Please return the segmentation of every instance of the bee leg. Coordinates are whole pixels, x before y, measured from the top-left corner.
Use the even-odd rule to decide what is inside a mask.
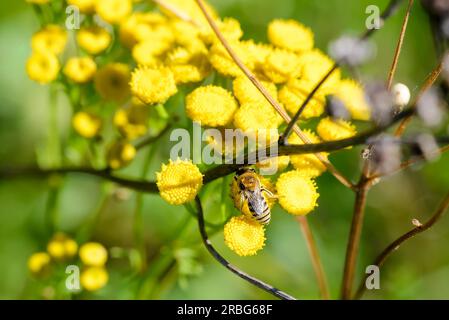
[[[261,191],[266,193],[270,198],[276,199],[280,198],[278,196],[274,194],[269,190],[263,187],[262,186]]]
[[[243,192],[240,192],[240,210],[243,214],[243,209],[245,198]]]

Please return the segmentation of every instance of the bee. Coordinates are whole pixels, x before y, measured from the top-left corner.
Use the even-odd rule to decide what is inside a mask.
[[[237,186],[240,206],[240,211],[243,212],[243,207],[246,201],[249,210],[255,220],[264,225],[270,224],[271,216],[270,208],[264,195],[264,193],[271,198],[276,198],[276,196],[262,185],[258,176],[254,169],[246,167],[239,169],[234,177],[234,180]]]

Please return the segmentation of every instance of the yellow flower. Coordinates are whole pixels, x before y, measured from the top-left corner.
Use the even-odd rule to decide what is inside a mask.
[[[309,177],[308,177],[297,170],[294,170],[283,173],[277,180],[276,187],[278,193],[280,205],[289,213],[295,215],[305,215],[311,212],[317,205],[317,200],[319,196],[315,182]]]
[[[63,233],[56,233],[52,238],[47,245],[47,250],[50,256],[56,260],[62,260],[69,259],[76,255],[78,248],[78,244],[72,239]]]
[[[95,75],[94,81],[96,90],[100,95],[103,98],[107,100],[113,100],[119,102],[124,100],[128,97],[130,93],[129,84],[130,76],[130,72],[129,68],[126,64],[118,63],[111,63],[98,70],[98,71]]]
[[[126,19],[127,16],[131,14],[132,10],[132,0],[96,0],[95,9],[99,16],[105,21],[112,24],[118,24]]]
[[[235,97],[239,100],[240,104],[252,102],[264,102],[268,103],[264,96],[260,92],[250,80],[246,76],[242,76],[234,79],[233,84],[233,89]],[[274,99],[277,99],[277,89],[275,84],[271,82],[261,81],[261,83],[267,90]]]
[[[292,78],[295,78],[299,76],[301,71],[300,64],[300,60],[298,55],[289,51],[280,49],[274,49],[267,57],[263,69],[264,73],[272,82],[277,83],[283,83],[287,81]]]
[[[237,102],[230,92],[218,86],[209,85],[197,88],[186,97],[186,112],[189,118],[196,122],[199,122],[203,125],[215,127],[220,126],[224,126],[230,123],[237,108]]]
[[[102,267],[106,264],[108,257],[108,253],[106,249],[102,244],[95,242],[89,242],[84,244],[80,247],[79,254],[81,260],[85,265],[89,266],[98,267]]]
[[[161,197],[170,204],[174,205],[178,205],[186,203],[194,199],[202,186],[202,181],[203,177],[197,166],[192,163],[191,161],[178,159],[174,162],[170,160],[168,165],[163,164],[160,172],[156,172],[157,184]]]
[[[339,82],[336,89],[335,96],[341,100],[345,105],[348,110],[351,114],[352,118],[358,120],[369,120],[371,115],[371,111],[369,106],[365,98],[365,92],[360,84],[350,79],[344,79]]]
[[[208,28],[209,26],[207,21],[197,3],[193,0],[167,0],[163,2],[175,8],[180,12],[184,13],[192,19],[195,23],[199,25],[203,28]],[[213,8],[206,2],[208,1],[203,1],[209,14],[215,19],[217,15]],[[177,18],[171,11],[161,6],[160,9],[163,13],[170,17]]]
[[[33,254],[29,257],[27,265],[30,272],[34,275],[39,276],[43,276],[47,274],[50,268],[51,257],[45,252],[39,252]]]
[[[115,113],[113,121],[115,125],[119,130],[122,135],[127,139],[132,140],[141,136],[145,135],[148,129],[147,126],[148,122],[149,110],[147,107],[141,105],[131,104],[133,105],[121,108]]]
[[[215,69],[220,73],[226,76],[235,77],[242,76],[243,74],[239,67],[235,63],[234,61],[220,42],[215,42],[212,46],[209,53],[209,58],[210,62]],[[254,57],[252,53],[248,48],[248,44],[242,41],[230,41],[230,45],[236,54],[240,59],[248,68],[253,69],[255,61]]]
[[[101,267],[88,267],[81,272],[80,279],[81,286],[88,291],[96,291],[102,288],[108,283],[109,277],[107,270]]]
[[[72,57],[67,61],[65,66],[63,72],[69,79],[76,83],[85,83],[91,81],[97,69],[97,66],[94,60],[90,57]]]
[[[169,53],[166,60],[166,63],[169,67],[173,73],[176,83],[181,83],[198,82],[203,80],[209,73],[211,69],[210,65],[205,52],[191,52],[183,47],[178,47]]]
[[[83,137],[88,138],[92,138],[96,136],[99,132],[101,128],[102,123],[100,118],[92,114],[85,112],[77,112],[73,117],[72,121],[72,125],[76,132]]]
[[[109,167],[115,170],[124,167],[130,163],[134,158],[137,152],[137,151],[133,145],[125,141],[120,140],[112,144],[109,148],[107,154],[107,159]]]
[[[88,54],[96,55],[104,51],[110,45],[111,41],[111,36],[107,30],[103,28],[96,26],[85,28],[79,30],[76,35],[77,42],[81,48],[85,50]]]
[[[119,36],[121,41],[126,47],[131,49],[137,43],[145,40],[152,39],[156,42],[166,42],[171,43],[174,38],[173,32],[167,24],[167,18],[156,12],[133,12],[126,20],[120,24]]]
[[[314,83],[318,83],[329,71],[333,67],[335,63],[334,61],[318,49],[314,49],[304,53],[300,55],[300,62],[301,74],[302,78],[312,81]],[[336,69],[332,74],[326,81],[323,86],[323,88],[328,87],[333,88],[339,83],[341,75],[340,69]]]
[[[243,36],[243,32],[240,25],[239,21],[233,18],[225,18],[222,20],[217,20],[216,23],[223,36],[229,41],[234,41],[238,40]],[[210,44],[215,43],[213,42],[219,41],[214,32],[211,28],[205,28],[201,30],[201,38],[205,43]]]
[[[60,66],[58,59],[53,54],[46,52],[34,52],[31,56],[27,61],[26,66],[26,70],[28,75],[30,79],[35,81],[41,84],[46,84],[51,82],[57,78],[59,72]]]
[[[271,22],[268,26],[268,37],[271,43],[280,48],[286,49],[297,52],[301,52],[313,49],[314,43],[314,36],[311,30],[300,23],[294,20],[286,20],[276,19]]]
[[[148,41],[144,41],[136,44],[132,49],[132,56],[139,66],[140,65],[151,67],[156,67],[161,63],[160,58],[156,55],[162,54],[163,50],[169,49],[164,47],[163,49],[164,43],[160,42]]]
[[[239,256],[250,256],[255,255],[258,251],[262,249],[265,243],[265,231],[263,225],[255,221],[244,216],[237,217],[233,217],[228,221],[224,227],[224,239],[227,246]]]
[[[50,0],[26,0],[27,3],[36,4],[40,5],[49,3]]]
[[[347,121],[341,120],[334,120],[329,117],[322,119],[319,123],[317,127],[317,131],[319,135],[322,139],[326,141],[330,141],[344,139],[352,137],[356,134],[356,129],[354,125]]]
[[[70,5],[73,5],[79,8],[80,12],[87,14],[91,14],[94,13],[95,9],[95,4],[97,0],[69,0],[66,2]]]
[[[300,154],[298,155],[291,155],[290,160],[295,169],[308,176],[312,177],[316,177],[322,174],[326,170],[326,166],[318,159],[316,155],[312,154]],[[311,143],[315,144],[322,142],[315,133],[310,130],[305,129],[307,130],[303,130],[304,135],[309,139]],[[304,143],[299,136],[293,133],[289,136],[288,142],[289,144],[300,145],[304,144]],[[320,154],[323,158],[327,159],[328,153],[321,152]]]
[[[41,30],[37,32],[32,36],[31,43],[32,50],[35,52],[51,53],[56,55],[61,53],[64,49],[66,45],[67,41],[67,32],[61,27],[57,25],[48,25]]]
[[[245,132],[255,131],[260,130],[266,130],[275,129],[279,126],[278,115],[272,106],[263,102],[250,102],[242,104],[236,112],[234,116],[234,123],[235,127],[240,129]]]
[[[281,156],[277,157],[273,157],[266,160],[261,161],[257,163],[256,164],[257,167],[261,169],[269,170],[276,169],[277,172],[282,171],[286,169],[290,162],[290,157],[288,156]]]
[[[177,89],[173,74],[169,68],[165,67],[157,67],[153,68],[142,66],[136,69],[135,69],[132,75],[130,84],[133,94],[146,104],[150,104],[165,103],[169,98],[177,93]]]

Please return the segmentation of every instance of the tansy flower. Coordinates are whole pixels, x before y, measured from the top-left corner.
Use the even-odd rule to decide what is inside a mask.
[[[287,81],[292,78],[295,78],[299,76],[301,71],[300,64],[300,60],[297,54],[290,52],[286,50],[278,49],[274,49],[267,57],[263,69],[264,73],[269,79],[275,83],[283,83]]]
[[[29,258],[27,264],[29,270],[33,275],[38,276],[43,276],[48,273],[48,272],[50,268],[51,257],[45,252],[40,252],[32,254]]]
[[[218,86],[209,85],[207,86],[202,86],[196,89],[186,97],[186,112],[189,118],[196,122],[199,122],[203,125],[215,127],[218,126],[224,126],[230,123],[237,108],[237,102],[230,92]]]
[[[80,247],[79,254],[81,260],[85,265],[89,266],[98,267],[102,267],[106,264],[108,257],[108,253],[106,249],[102,244],[95,242],[89,242],[84,244]]]
[[[111,63],[106,65],[98,71],[95,75],[94,81],[95,87],[101,97],[107,100],[113,100],[119,102],[125,100],[129,96],[130,92],[129,88],[130,72],[129,68],[126,64],[118,63]]]
[[[134,158],[137,152],[137,151],[133,145],[125,141],[120,140],[112,144],[109,148],[107,154],[107,161],[110,168],[115,170],[124,167],[130,163]]]
[[[112,24],[118,24],[126,19],[127,16],[131,14],[132,10],[132,0],[96,0],[95,9],[99,16],[105,21]]]
[[[266,130],[275,129],[279,126],[278,115],[272,106],[267,104],[263,102],[251,102],[242,104],[235,114],[234,117],[234,124],[236,128],[240,129],[245,132],[261,130],[265,129]]]
[[[133,94],[146,104],[151,104],[164,103],[172,96],[177,93],[177,89],[173,74],[169,68],[165,67],[157,67],[153,68],[142,66],[136,69],[135,69],[132,75],[130,84]]]
[[[76,83],[86,83],[92,79],[97,69],[97,66],[94,60],[90,57],[72,57],[67,61],[65,66],[63,72],[69,79]]]
[[[209,53],[209,59],[213,67],[220,73],[226,76],[234,77],[243,76],[243,74],[239,67],[238,67],[225,49],[220,42],[215,42],[212,46]],[[251,51],[248,49],[246,44],[242,41],[230,41],[230,44],[236,54],[240,59],[248,68],[253,69],[254,65],[254,57]]]
[[[311,30],[300,23],[294,20],[286,20],[276,19],[271,22],[268,26],[268,37],[271,43],[280,48],[286,49],[297,52],[301,52],[313,49],[314,43],[314,36]]]
[[[311,212],[317,205],[317,200],[319,195],[316,189],[316,185],[314,181],[297,170],[294,170],[283,173],[277,180],[276,187],[278,193],[280,205],[289,213],[295,215],[305,215]]]
[[[51,82],[57,78],[59,72],[60,66],[58,59],[52,53],[46,52],[34,52],[31,56],[27,61],[26,66],[26,70],[28,75],[30,79],[35,81],[41,84],[46,84]]]
[[[353,137],[356,133],[356,129],[354,125],[349,122],[340,119],[336,120],[332,119],[328,117],[323,119],[319,123],[317,127],[317,131],[319,135],[323,140],[328,141],[338,140]]]
[[[182,83],[197,82],[201,81],[210,73],[211,67],[208,60],[205,52],[191,52],[183,47],[178,47],[170,52],[167,57],[166,63],[173,72],[176,83]]]
[[[156,172],[156,181],[161,197],[170,204],[174,205],[178,205],[186,203],[194,199],[198,193],[202,185],[202,181],[203,177],[197,166],[190,161],[185,160],[185,161],[179,159],[175,161],[170,160],[168,165],[163,164],[160,172]]]
[[[167,0],[163,2],[175,8],[180,12],[184,13],[188,16],[197,24],[201,26],[201,28],[209,28],[208,23],[201,10],[195,0]],[[212,17],[212,18],[216,19],[217,15],[213,8],[206,2],[208,1],[203,1],[207,11]],[[173,13],[162,6],[159,7],[161,11],[168,16],[178,19]]]
[[[312,177],[316,177],[322,174],[326,170],[326,166],[318,159],[316,155],[312,154],[301,154],[297,155],[291,155],[290,160],[294,168],[298,170],[305,175]],[[312,144],[320,143],[321,141],[315,133],[310,130],[305,129],[307,130],[303,130],[303,133],[308,139]],[[305,143],[302,140],[299,136],[295,134],[291,134],[288,139],[288,144],[300,145]],[[320,154],[323,158],[327,159],[328,155],[327,153],[321,152]]]
[[[244,216],[240,216],[238,217],[232,217],[229,222],[228,221],[224,227],[224,239],[227,246],[239,256],[250,256],[255,255],[258,251],[262,249],[265,243],[265,233],[263,225],[255,221]]]
[[[300,62],[301,74],[302,78],[312,81],[313,83],[317,83],[328,73],[330,69],[334,66],[335,62],[321,51],[318,49],[313,49],[315,50],[308,51],[300,55]],[[340,69],[336,69],[328,78],[323,85],[323,89],[327,87],[332,88],[336,86],[340,82],[341,73]]]
[[[79,30],[76,35],[77,42],[81,48],[85,50],[88,54],[96,55],[104,51],[110,45],[111,41],[111,36],[107,30],[103,28],[96,26],[85,28]]]
[[[242,76],[234,79],[233,84],[233,89],[235,97],[239,100],[240,104],[252,102],[264,102],[268,103],[266,99],[262,94],[250,80],[246,76]],[[277,89],[275,84],[271,82],[261,81],[261,83],[274,99],[277,99]]]
[[[91,14],[94,13],[96,0],[67,0],[67,2],[69,5],[73,5],[79,8],[80,12],[87,14]]]
[[[161,64],[160,58],[157,56],[162,54],[166,50],[170,47],[165,45],[163,42],[144,41],[138,43],[133,47],[132,52],[133,59],[140,65],[151,67],[155,67]]]
[[[127,139],[132,140],[144,135],[145,135],[148,129],[147,126],[149,113],[149,109],[147,107],[140,105],[133,104],[123,108],[121,108],[115,113],[113,121],[115,126],[119,129],[120,133]]]
[[[225,18],[222,20],[215,21],[222,35],[229,41],[234,41],[239,40],[243,36],[243,32],[240,25],[239,21],[233,18]],[[214,43],[214,42],[218,41],[214,31],[210,28],[205,28],[201,30],[201,38],[205,43],[210,44]]]
[[[60,260],[69,259],[76,255],[78,248],[78,244],[72,239],[63,233],[56,233],[52,238],[47,245],[47,251],[51,257],[56,260]]]
[[[32,50],[35,52],[51,53],[56,55],[61,53],[64,49],[66,45],[67,41],[67,33],[64,29],[57,25],[48,25],[41,30],[37,32],[32,36],[31,43]]]
[[[156,38],[159,41],[168,41],[174,38],[173,33],[167,23],[167,18],[159,13],[153,12],[133,12],[126,20],[120,24],[120,29],[119,33],[120,41],[127,47],[131,49],[134,45],[149,38],[154,39]]]
[[[72,125],[76,132],[83,137],[88,138],[92,138],[96,136],[99,132],[101,128],[102,124],[101,119],[95,115],[87,112],[77,112],[73,117],[72,121]]]
[[[351,114],[352,118],[358,120],[369,120],[371,115],[371,111],[369,106],[365,98],[365,92],[360,84],[350,79],[342,79],[336,87],[335,96],[343,102],[348,110]]]
[[[80,283],[83,288],[88,291],[96,291],[102,288],[107,284],[109,277],[107,270],[101,267],[89,267],[81,271],[80,279]]]
[[[266,160],[261,161],[257,163],[256,164],[257,167],[266,171],[269,171],[274,173],[282,171],[286,169],[290,162],[290,157],[288,156],[280,156],[278,157],[272,157]]]
[[[256,43],[250,40],[244,42],[244,46],[250,53],[250,55],[253,60],[253,71],[257,76],[259,80],[263,80],[270,81],[263,72],[263,68],[268,56],[274,51],[274,47],[272,45],[263,43]]]

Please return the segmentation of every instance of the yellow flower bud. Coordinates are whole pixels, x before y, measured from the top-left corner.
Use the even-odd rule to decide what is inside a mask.
[[[91,14],[94,13],[96,0],[67,0],[67,2],[69,5],[73,5],[79,8],[80,12],[87,14]]]
[[[89,267],[81,271],[80,281],[82,288],[88,291],[96,291],[102,288],[108,283],[109,277],[107,270],[101,267]]]
[[[86,83],[92,79],[97,69],[96,63],[94,61],[91,57],[71,57],[67,62],[63,70],[64,74],[71,80],[76,83]]]
[[[357,133],[355,126],[349,122],[339,119],[335,120],[328,117],[323,119],[319,123],[317,127],[317,131],[319,135],[322,139],[326,141],[330,141],[344,139],[349,138],[353,136]]]
[[[145,135],[148,130],[148,122],[149,110],[147,107],[140,105],[132,104],[132,105],[121,108],[115,113],[113,121],[115,126],[119,129],[120,133],[127,139],[132,140]]]
[[[365,92],[360,84],[350,79],[345,79],[340,81],[336,88],[335,96],[341,100],[350,113],[353,119],[360,120],[369,120],[371,115],[371,111],[369,106],[365,98]]]
[[[28,268],[31,273],[36,276],[42,276],[46,275],[49,271],[50,268],[51,258],[46,252],[39,252],[31,255],[28,260]]]
[[[280,48],[286,49],[297,52],[301,52],[313,49],[314,43],[314,36],[311,30],[300,23],[294,20],[286,20],[276,19],[271,22],[268,26],[268,37],[271,43]]]
[[[78,246],[76,242],[72,239],[63,233],[56,233],[48,243],[47,246],[47,251],[52,258],[56,260],[64,260],[69,259],[75,256],[78,250]]]
[[[60,65],[58,59],[52,53],[46,52],[34,52],[31,56],[27,61],[26,66],[26,70],[28,75],[30,79],[35,81],[41,84],[46,84],[51,82],[57,78],[60,69]]]
[[[233,217],[228,221],[224,227],[224,239],[227,246],[233,251],[240,256],[250,256],[255,255],[258,251],[262,249],[265,243],[265,235],[264,226],[257,222],[244,216],[240,216],[238,217]]]
[[[120,63],[110,63],[99,69],[95,76],[94,81],[95,87],[97,91],[101,97],[107,100],[112,100],[118,102],[125,100],[130,94],[129,83],[130,77],[130,73],[128,65]]]
[[[127,16],[131,14],[132,10],[132,0],[96,0],[96,4],[95,9],[99,16],[105,21],[112,24],[118,24],[126,19]]]
[[[267,57],[263,69],[265,74],[272,82],[277,83],[283,83],[287,81],[292,78],[295,78],[299,76],[301,71],[300,64],[300,60],[298,55],[289,51],[280,49],[274,49]]]
[[[104,51],[110,45],[111,41],[111,36],[107,30],[103,28],[96,26],[92,26],[94,27],[83,28],[78,31],[76,35],[77,42],[81,48],[85,50],[88,54],[96,55]]]
[[[98,135],[102,125],[101,119],[95,115],[85,112],[79,112],[74,115],[72,121],[72,125],[76,132],[83,137],[88,138],[92,138]]]
[[[107,155],[107,160],[110,168],[116,170],[124,167],[130,163],[134,158],[137,152],[137,151],[133,145],[123,140],[121,140],[112,144],[108,150]]]
[[[64,49],[66,45],[67,41],[67,32],[61,27],[57,25],[47,25],[47,26],[33,35],[31,41],[31,47],[34,52],[47,53],[51,53],[57,55],[61,53]]]
[[[91,242],[83,244],[80,248],[79,255],[81,260],[85,265],[89,266],[98,267],[102,267],[106,264],[108,257],[108,253],[106,249],[102,244],[95,242]]]

